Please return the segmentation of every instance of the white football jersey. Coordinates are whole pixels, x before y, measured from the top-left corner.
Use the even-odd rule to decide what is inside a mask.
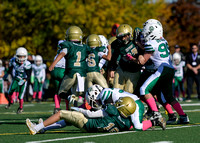
[[[175,69],[175,77],[182,77],[183,79],[184,70],[183,72],[184,65],[185,67],[185,63],[186,62],[182,61],[177,65],[173,64],[173,65]]]
[[[170,58],[170,53],[168,43],[163,37],[162,39],[156,40],[151,40],[145,43],[145,51],[148,52],[153,52],[153,54],[150,58],[152,61],[154,65],[154,69],[158,69],[158,68],[161,64],[165,64],[163,65],[173,68],[171,59]]]
[[[45,73],[46,65],[47,64],[42,64],[38,66],[36,64],[32,64],[32,75],[37,78],[42,80],[43,82],[45,80],[46,72]]]
[[[2,76],[3,72],[4,70],[5,72],[5,67],[0,67],[0,76]],[[2,79],[1,77],[0,79]]]
[[[25,72],[25,70],[27,70],[31,69],[31,63],[28,61],[26,61],[22,64],[20,64],[16,62],[16,58],[15,57],[11,59],[9,65],[9,67],[13,67],[14,77],[21,79],[26,78],[27,78],[27,76]]]
[[[114,103],[121,97],[126,97],[126,96],[130,97],[135,101],[140,99],[135,95],[128,92],[126,92],[120,89],[116,88],[106,88],[102,90],[102,91],[97,98],[99,98],[96,100],[100,99],[102,103],[102,105],[104,105],[106,100],[110,98],[111,95],[112,100]]]
[[[56,67],[65,69],[65,58],[64,57],[54,66]],[[59,53],[54,57],[54,61],[60,52],[60,49],[56,52]],[[66,40],[59,40],[58,43],[58,45],[63,42]]]

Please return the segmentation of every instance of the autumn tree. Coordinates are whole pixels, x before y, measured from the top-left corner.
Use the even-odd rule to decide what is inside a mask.
[[[0,29],[0,58],[5,57],[11,58],[15,53],[15,51],[18,47],[23,46],[28,49],[28,52],[32,54],[41,54],[44,59],[50,59],[52,60],[56,53],[58,40],[65,38],[65,32],[67,28],[71,25],[76,25],[80,27],[83,31],[85,36],[84,41],[89,34],[100,34],[110,38],[111,28],[115,22],[121,24],[125,23],[131,25],[133,28],[138,27],[142,27],[142,25],[146,20],[150,18],[154,18],[160,20],[165,27],[166,21],[170,15],[166,5],[163,0],[154,1],[144,0],[82,0],[32,0],[34,1],[26,0],[5,0],[0,3],[0,18],[1,22]]]
[[[190,43],[194,43],[198,44],[198,43],[200,40],[200,36],[199,32],[200,28],[200,20],[199,22],[200,17],[199,12],[200,14],[200,8],[195,5],[193,1],[185,1],[181,0],[176,3],[174,3],[170,6],[172,13],[172,15],[168,21],[168,26],[169,26],[167,38],[170,42],[171,46],[173,46],[177,44],[183,48],[181,49],[185,52],[188,52],[190,47]]]

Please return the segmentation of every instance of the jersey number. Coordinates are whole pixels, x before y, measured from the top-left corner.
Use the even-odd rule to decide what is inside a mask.
[[[169,50],[167,49],[169,49],[167,44],[163,43],[159,45],[158,50],[160,52],[162,52],[162,54],[160,54],[160,57],[165,58],[169,56]]]
[[[81,52],[79,50],[76,54],[77,56],[76,63],[75,61],[74,66],[80,66],[81,64],[80,65],[81,56]]]
[[[92,53],[88,55],[88,63],[87,61],[88,67],[95,67],[96,65],[96,63],[94,59],[95,58],[95,54],[93,53]]]

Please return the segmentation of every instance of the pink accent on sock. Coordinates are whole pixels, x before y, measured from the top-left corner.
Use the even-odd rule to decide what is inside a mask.
[[[174,104],[173,107],[179,115],[185,115],[185,114],[180,104],[178,102]]]
[[[143,129],[142,130],[144,131],[153,126],[152,125],[152,124],[150,120],[147,120],[142,122],[143,126]]]
[[[38,99],[40,99],[41,101],[42,97],[42,91],[39,91],[38,94]]]
[[[54,98],[55,108],[60,108],[60,99],[59,101],[60,97],[56,94],[55,96],[54,94]]]
[[[33,94],[32,98],[35,99],[36,97],[37,92],[33,92]]]
[[[23,99],[20,99],[19,102],[20,107],[22,110],[23,106]]]
[[[152,97],[146,100],[147,105],[148,104],[152,111],[158,111],[158,109],[155,101],[153,97]]]
[[[69,102],[66,98],[65,100],[66,106],[66,110],[69,110]]]
[[[164,104],[163,106],[165,109],[169,114],[173,114],[174,113],[170,104],[168,103]]]

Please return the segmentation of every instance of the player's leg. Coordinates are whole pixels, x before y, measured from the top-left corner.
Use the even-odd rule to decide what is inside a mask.
[[[119,88],[123,90],[124,90],[125,81],[123,72],[121,68],[119,67],[118,67],[115,72],[114,76],[113,87],[115,88]]]
[[[6,110],[7,109],[11,106],[12,103],[13,105],[13,101],[12,96],[13,92],[16,91],[17,87],[18,89],[18,81],[14,79],[13,80],[9,88],[8,93],[8,101],[9,101],[8,105],[5,106]]]
[[[88,120],[82,113],[74,111],[73,111],[62,110],[58,112],[47,119],[43,122],[35,126],[33,124],[29,119],[26,119],[26,124],[29,129],[30,133],[30,134],[34,135],[35,134],[45,127],[52,126],[52,124],[53,124],[61,119],[64,119],[66,123],[69,123],[75,126],[76,127],[81,129],[86,124]]]
[[[130,72],[124,72],[125,75],[123,76],[125,76],[127,80],[126,79],[125,90],[126,91],[130,93],[133,93],[136,87],[141,74],[140,70],[139,72],[132,73]]]
[[[176,100],[172,94],[172,84],[169,83],[172,83],[173,78],[174,74],[174,70],[170,68],[165,67],[164,69],[163,76],[163,82],[161,86],[161,89],[165,98],[167,102],[171,104],[172,106],[176,111],[179,115],[180,117],[178,123],[183,124],[189,123],[189,119],[187,115],[184,112],[181,106],[177,100]]]
[[[23,112],[23,100],[26,90],[27,84],[27,80],[23,85],[19,86],[19,98],[18,96],[19,100],[19,108],[17,110],[17,114],[19,114]]]
[[[108,88],[108,85],[105,78],[102,74],[97,72],[93,72],[94,74],[94,81],[95,83],[100,85],[100,86],[104,88]]]
[[[155,101],[154,98],[150,92],[154,87],[158,81],[161,75],[159,71],[157,71],[157,72],[151,75],[144,83],[141,87],[140,90],[140,95],[143,96],[144,96],[144,98],[147,104],[148,104],[152,111],[154,111],[158,112],[158,109]]]
[[[66,108],[67,110],[69,109],[69,105],[68,96],[70,95],[69,92],[69,91],[73,86],[74,85],[76,84],[76,74],[74,74],[73,77],[74,78],[72,78],[67,75],[65,75],[62,81],[59,89],[58,94],[60,97],[65,99],[66,104]]]
[[[38,90],[38,85],[39,83],[37,78],[35,76],[34,81],[33,88],[33,92],[32,101],[35,102],[36,101],[36,97]]]
[[[42,91],[43,83],[39,82],[41,83],[38,83],[38,102],[41,102],[42,98]]]

